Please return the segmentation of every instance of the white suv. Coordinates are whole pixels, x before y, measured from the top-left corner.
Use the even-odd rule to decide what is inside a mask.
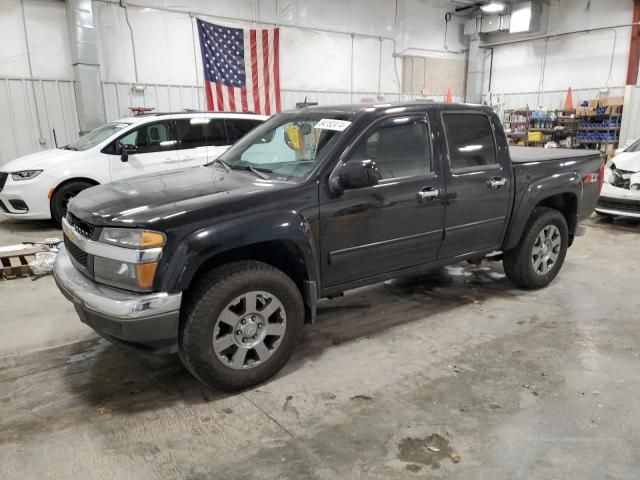
[[[118,120],[101,126],[69,145],[24,156],[0,166],[0,213],[13,218],[34,219],[53,219],[59,224],[65,213],[68,200],[81,191],[92,186],[144,174],[200,165],[213,161],[233,143],[268,117],[253,114],[215,113],[176,113],[170,114],[156,113]]]

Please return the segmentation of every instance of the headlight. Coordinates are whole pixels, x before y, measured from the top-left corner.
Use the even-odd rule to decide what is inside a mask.
[[[97,256],[94,259],[94,273],[96,281],[109,285],[129,290],[146,291],[152,289],[155,275],[162,248],[166,243],[166,237],[163,233],[149,230],[122,228],[104,228],[98,240],[101,242],[139,251],[137,256],[138,260],[134,263]]]
[[[144,291],[152,288],[158,262],[135,264],[99,257],[95,257],[94,262],[94,273],[96,281],[109,285],[129,290],[139,290]]]
[[[39,175],[43,171],[41,170],[23,170],[25,171],[13,172],[11,174],[13,181],[19,181],[26,180],[34,178]]]
[[[166,238],[164,234],[159,232],[139,229],[117,228],[104,228],[100,236],[99,241],[128,248],[144,249],[164,246],[166,242]]]

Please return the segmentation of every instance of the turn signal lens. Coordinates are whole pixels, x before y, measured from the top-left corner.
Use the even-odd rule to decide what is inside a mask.
[[[158,232],[143,230],[141,237],[141,247],[144,248],[161,247],[165,245],[166,241],[164,234]]]
[[[157,266],[156,262],[150,263],[140,264],[136,265],[137,275],[137,279],[138,287],[142,289],[150,289],[152,288],[156,270]]]
[[[163,247],[166,243],[166,238],[164,234],[160,232],[139,229],[117,228],[105,227],[100,235],[100,241],[125,247],[143,249],[158,247]]]

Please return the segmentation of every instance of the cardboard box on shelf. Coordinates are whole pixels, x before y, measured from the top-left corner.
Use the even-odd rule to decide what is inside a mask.
[[[591,116],[595,116],[596,114],[596,107],[577,107],[576,110],[576,116],[578,117]]]
[[[597,109],[600,104],[600,100],[598,99],[593,99],[588,101],[588,108],[590,108]]]
[[[610,105],[606,107],[605,115],[618,115],[622,114],[622,105]]]
[[[616,97],[611,97],[601,98],[599,101],[599,106],[620,106],[624,104],[624,97],[622,96],[614,96]]]

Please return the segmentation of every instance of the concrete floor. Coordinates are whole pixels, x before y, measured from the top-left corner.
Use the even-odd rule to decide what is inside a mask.
[[[635,479],[640,469],[640,294],[640,225],[592,220],[587,234],[571,248],[561,275],[548,289],[532,292],[518,291],[505,279],[500,264],[454,266],[429,275],[397,280],[350,292],[343,298],[322,302],[317,324],[307,328],[291,363],[271,382],[243,394],[225,395],[205,389],[186,372],[176,358],[142,357],[109,345],[80,323],[67,302],[55,290],[52,279],[0,281],[0,479],[90,478],[289,479],[402,478],[503,479]],[[38,234],[35,228],[0,222],[0,245]]]

